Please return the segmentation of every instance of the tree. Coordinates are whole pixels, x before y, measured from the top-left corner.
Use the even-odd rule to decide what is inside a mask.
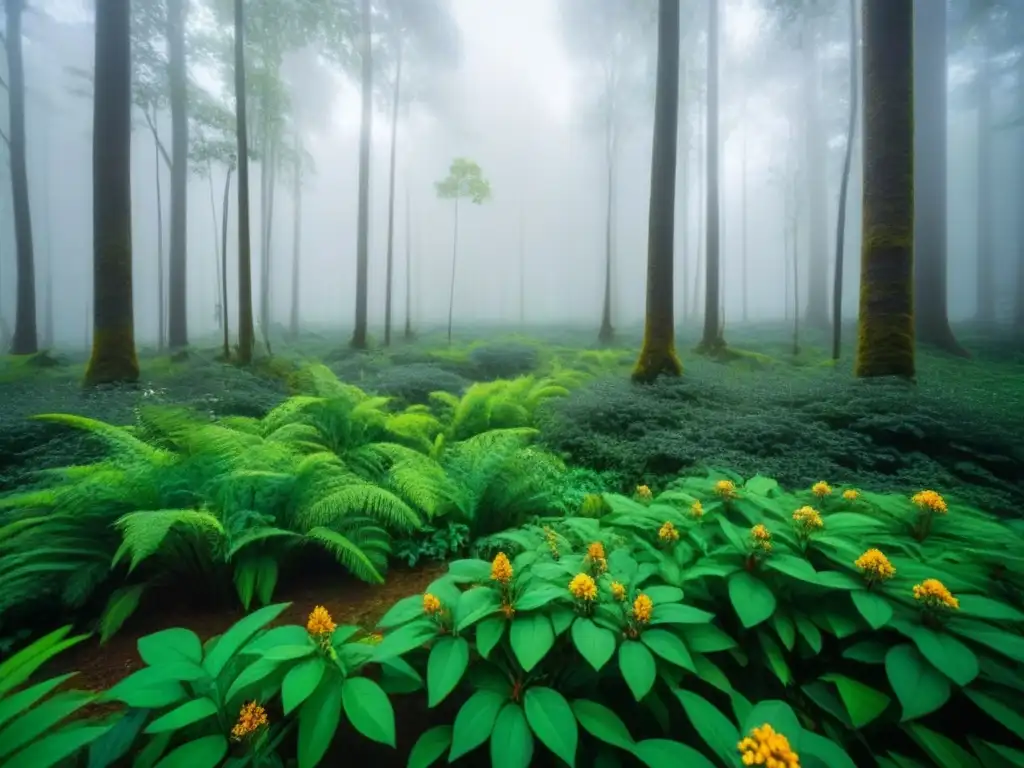
[[[187,316],[187,195],[189,164],[188,80],[186,61],[185,31],[187,19],[187,0],[167,0],[167,35],[169,100],[172,128],[171,207],[169,266],[168,342],[171,349],[181,349],[188,345]]]
[[[704,354],[718,354],[725,346],[721,317],[720,210],[719,173],[719,4],[712,1],[709,5],[709,15],[707,53],[707,114],[706,149],[707,165],[706,178],[707,192],[705,313],[702,339],[697,349]]]
[[[365,349],[368,345],[368,254],[370,148],[372,129],[372,95],[373,84],[371,30],[371,0],[362,0],[362,25],[360,46],[362,61],[361,94],[362,98],[359,155],[356,292],[355,327],[350,345],[356,349]]]
[[[237,190],[238,198],[238,255],[239,325],[238,350],[239,362],[244,365],[251,364],[255,339],[253,323],[251,266],[251,246],[249,212],[249,162],[246,107],[245,32],[244,0],[234,0],[234,81],[236,104],[236,129],[238,172]]]
[[[35,354],[38,350],[35,272],[27,163],[27,140],[25,124],[25,80],[22,47],[22,19],[26,0],[5,0],[6,16],[6,48],[8,72],[9,120],[9,142],[12,197],[16,246],[17,281],[15,326],[10,348],[12,354]]]
[[[916,336],[918,341],[960,355],[967,354],[955,339],[949,324],[947,306],[947,111],[947,16],[945,3],[915,0],[915,73],[914,96],[915,153],[929,161],[915,164],[915,189],[914,270]]]
[[[87,385],[136,381],[140,375],[134,342],[131,220],[131,71],[130,0],[104,0],[97,4],[95,26],[95,81],[93,147],[93,321],[94,329],[92,351],[85,378]]]
[[[384,345],[389,346],[391,342],[393,285],[394,237],[395,182],[398,119],[401,93],[402,57],[402,41],[400,35],[396,43],[397,48],[392,111],[389,169],[389,185],[386,266],[385,311]]]
[[[449,167],[449,174],[445,179],[435,183],[436,195],[442,199],[450,199],[454,201],[454,220],[452,260],[447,331],[448,344],[451,345],[452,335],[453,311],[458,249],[459,199],[467,199],[474,204],[480,205],[491,198],[492,192],[490,184],[484,177],[480,166],[473,161],[465,158],[455,158]]]
[[[658,15],[658,43],[648,236],[647,290],[645,329],[642,349],[632,375],[635,381],[649,382],[661,375],[677,376],[681,374],[681,364],[675,349],[673,298],[674,229],[679,89],[680,27],[680,0],[659,0]],[[717,12],[716,3],[710,3],[713,22]]]
[[[914,184],[913,59],[914,41],[913,0],[864,0],[863,11],[865,119],[864,123],[862,252],[859,331],[855,373],[859,378],[896,375],[911,378],[915,375],[913,296]]]

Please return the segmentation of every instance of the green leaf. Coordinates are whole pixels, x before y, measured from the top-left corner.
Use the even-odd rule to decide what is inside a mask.
[[[728,590],[731,602],[743,626],[749,629],[769,619],[776,609],[776,599],[771,589],[762,581],[746,571],[739,571],[728,578]]]
[[[734,764],[737,758],[736,746],[740,739],[739,732],[733,722],[707,700],[695,693],[676,688],[672,691],[681,704],[694,729],[717,756],[727,764]]]
[[[95,695],[87,692],[77,691],[60,692],[18,716],[0,732],[0,759],[8,756],[20,749],[55,726],[62,720],[91,702],[95,699]]]
[[[487,586],[473,588],[461,593],[454,609],[454,623],[457,631],[463,631],[477,622],[499,611],[501,606],[501,598],[497,591]]]
[[[578,740],[578,728],[574,714],[569,704],[562,695],[553,689],[545,687],[531,687],[526,690],[524,698],[524,707],[527,722],[535,735],[551,752],[571,766],[575,765],[575,759]]]
[[[26,712],[38,701],[70,678],[74,677],[78,673],[70,673],[43,681],[37,684],[0,699],[0,728],[14,717]]]
[[[650,691],[654,684],[656,677],[656,664],[654,658],[646,646],[635,640],[625,640],[619,647],[618,655],[620,669],[624,679],[637,701],[641,701]]]
[[[218,711],[217,704],[208,697],[190,700],[152,721],[145,729],[143,733],[152,734],[167,731],[174,731],[209,717],[215,716]]]
[[[515,601],[514,606],[517,611],[525,611],[534,610],[545,606],[556,600],[568,598],[569,593],[566,588],[544,583],[530,585]]]
[[[614,633],[609,629],[598,626],[589,618],[580,617],[572,624],[571,633],[574,644],[580,654],[597,672],[613,657],[616,647],[616,638]]]
[[[231,684],[224,699],[229,702],[234,700],[249,687],[261,682],[279,669],[281,662],[260,658],[245,667]]]
[[[787,615],[777,611],[771,618],[771,623],[784,647],[791,652],[795,646],[796,638],[796,629],[793,620]]]
[[[697,671],[690,653],[683,641],[676,635],[666,630],[650,628],[644,631],[641,635],[640,639],[651,651],[672,664],[692,672]]]
[[[77,644],[87,638],[87,633],[64,639],[72,627],[65,626],[40,638],[0,663],[0,697],[22,684],[26,680],[42,665],[65,649]]]
[[[157,666],[163,663],[182,661],[186,661],[198,664],[202,662],[202,644],[198,636],[190,630],[182,628],[171,628],[142,637],[137,642],[138,652],[143,661],[150,666]]]
[[[340,722],[342,707],[342,687],[335,681],[328,678],[322,680],[316,689],[299,708],[298,723],[298,746],[297,750],[298,768],[314,768],[322,760],[334,737]]]
[[[807,644],[814,654],[820,653],[822,648],[822,637],[819,629],[809,618],[802,614],[796,614],[794,619],[798,632]]]
[[[637,759],[650,768],[666,768],[670,766],[686,766],[686,768],[715,768],[715,765],[700,753],[687,745],[675,741],[664,739],[648,739],[637,743],[632,750]]]
[[[120,630],[124,623],[136,610],[140,602],[146,587],[146,583],[140,583],[117,589],[111,593],[99,621],[101,645],[105,643]]]
[[[737,647],[737,643],[732,637],[716,626],[711,624],[689,625],[681,627],[682,635],[689,649],[696,653],[709,653],[727,650]]]
[[[655,605],[665,605],[680,602],[684,596],[683,590],[675,586],[661,585],[655,585],[642,589],[643,593],[650,597]]]
[[[377,623],[377,627],[383,629],[390,629],[409,622],[424,615],[423,604],[423,596],[418,594],[403,598],[394,604]]]
[[[133,673],[116,684],[104,694],[103,699],[120,701],[131,707],[157,709],[175,704],[186,697],[186,689],[176,680],[166,678],[166,666],[161,667],[146,667]]]
[[[655,603],[650,621],[651,625],[671,624],[686,625],[698,625],[708,623],[714,619],[714,614],[689,606],[676,603],[661,604]]]
[[[309,634],[304,626],[294,625],[285,625],[263,630],[255,634],[243,647],[239,653],[244,656],[255,656],[262,655],[271,649],[280,645],[301,645],[310,642]],[[335,636],[339,635],[343,627],[335,630]]]
[[[946,629],[965,638],[986,646],[1017,662],[1024,664],[1024,637],[983,623],[960,619],[954,619],[947,622]]]
[[[281,694],[284,715],[288,715],[301,704],[315,691],[323,676],[326,668],[325,663],[320,657],[306,660],[288,670],[282,681]]]
[[[959,685],[963,687],[976,678],[980,670],[978,658],[972,650],[952,635],[941,631],[936,631],[924,626],[909,624],[900,624],[901,630],[908,634],[924,657],[937,669]]]
[[[432,708],[441,702],[451,693],[462,678],[468,666],[469,660],[469,646],[467,641],[460,637],[443,637],[430,650],[427,667],[428,706]]]
[[[375,648],[373,657],[377,662],[403,655],[424,645],[438,636],[439,628],[432,620],[424,619],[401,626],[392,632],[385,634],[383,639]]]
[[[529,672],[544,658],[551,649],[555,640],[555,634],[549,618],[543,614],[530,614],[525,616],[515,618],[512,622],[510,633],[510,641],[512,649],[518,661],[525,671]]]
[[[990,750],[995,753],[995,757],[987,761],[983,759],[982,761],[986,768],[991,768],[996,765],[999,768],[1024,768],[1024,752],[991,742],[985,741],[979,742],[985,749]],[[979,755],[982,751],[974,739],[970,740],[976,751]]]
[[[480,582],[485,583],[490,580],[491,570],[491,563],[480,559],[464,559],[452,561],[448,566],[448,576],[458,583]]]
[[[261,629],[275,619],[288,607],[291,603],[280,603],[261,608],[238,621],[221,636],[203,661],[203,666],[212,677],[217,677],[242,646]]]
[[[969,689],[963,691],[967,697],[990,717],[1002,725],[1013,734],[1019,738],[1024,738],[1024,717],[1020,713],[1020,707],[1014,708],[1008,706],[998,699],[981,691]]]
[[[946,737],[918,724],[908,724],[903,727],[907,733],[917,744],[935,763],[940,768],[980,768],[978,761],[969,753],[954,742]]]
[[[844,650],[842,654],[843,658],[870,664],[883,664],[890,647],[881,642],[868,640],[856,643]]]
[[[780,647],[767,632],[757,629],[757,635],[760,643],[773,674],[777,677],[784,686],[788,686],[792,681],[792,673],[788,665]]]
[[[903,709],[901,721],[906,721],[921,717],[939,709],[950,699],[951,689],[948,678],[936,669],[925,659],[914,645],[904,643],[890,649],[885,657],[885,668],[891,686]]]
[[[481,657],[486,659],[503,637],[508,620],[500,616],[486,619],[476,625],[475,635],[477,650]]]
[[[453,727],[452,741],[448,761],[452,763],[483,744],[490,736],[499,713],[508,700],[505,696],[489,690],[478,690],[463,704],[456,716]]]
[[[529,768],[534,752],[534,738],[522,707],[509,701],[501,710],[496,719],[491,735],[490,743],[491,765],[498,768]]]
[[[210,735],[186,743],[173,750],[157,763],[155,768],[216,768],[227,753],[229,745],[227,738],[221,735]]]
[[[860,728],[874,720],[881,715],[890,703],[890,697],[858,681],[840,674],[823,674],[820,679],[833,683],[837,689],[852,723],[854,728]]]
[[[853,760],[839,745],[827,738],[816,733],[805,730],[801,736],[801,756],[803,765],[809,763],[808,758],[817,758],[821,764],[821,768],[857,768]]]
[[[732,684],[722,670],[705,656],[701,654],[695,654],[693,657],[697,675],[703,680],[713,686],[726,693],[732,693],[733,689]]]
[[[752,729],[766,723],[772,725],[775,730],[787,738],[793,751],[799,754],[802,744],[802,738],[803,730],[796,715],[790,706],[783,701],[775,700],[766,700],[756,703],[746,714],[742,731],[745,735]]]
[[[599,703],[584,699],[576,699],[571,704],[574,715],[585,731],[595,738],[603,742],[630,752],[635,742],[624,723],[614,711]]]
[[[876,593],[864,590],[850,592],[854,605],[871,628],[877,630],[889,623],[893,615],[892,606],[886,598]]]
[[[341,695],[345,713],[354,728],[369,739],[394,748],[396,744],[396,730],[394,709],[387,695],[375,681],[362,677],[348,677],[341,687]]]
[[[302,645],[281,645],[267,650],[263,655],[263,659],[270,661],[289,661],[309,656],[316,652],[317,648],[312,642],[308,641]]]
[[[765,561],[765,566],[770,569],[796,580],[815,585],[819,584],[819,575],[807,560],[790,555],[779,554],[772,556]]]
[[[49,768],[60,764],[86,746],[100,738],[111,729],[111,725],[102,725],[60,729],[31,744],[4,762],[4,768]]]
[[[1024,613],[1002,602],[981,595],[961,594],[957,596],[960,603],[959,615],[996,621],[1024,622]]]
[[[428,768],[440,759],[449,748],[452,741],[452,725],[438,725],[424,732],[415,743],[410,753],[406,768]]]

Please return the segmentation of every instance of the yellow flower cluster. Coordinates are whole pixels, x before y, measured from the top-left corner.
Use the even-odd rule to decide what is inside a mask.
[[[933,490],[924,490],[915,494],[912,498],[912,502],[921,509],[929,511],[933,513],[943,515],[947,514],[948,510],[947,504],[941,495]]]
[[[959,610],[959,601],[939,579],[929,578],[913,587],[914,598],[928,608],[937,609]]]
[[[765,766],[765,768],[800,768],[799,756],[793,751],[787,738],[780,733],[776,732],[772,726],[766,723],[760,727],[756,727],[751,730],[749,736],[743,739],[737,744],[737,748],[741,755],[742,763],[747,766]]]
[[[552,555],[553,559],[558,560],[560,555],[558,548],[556,533],[548,526],[544,526],[543,530],[546,543]]]
[[[757,524],[751,528],[751,539],[754,550],[760,550],[766,553],[772,550],[771,534],[767,527],[763,524]]]
[[[500,551],[492,562],[491,571],[491,579],[500,583],[505,586],[510,582],[513,575],[513,568],[506,554]]]
[[[632,614],[635,621],[640,624],[648,624],[652,616],[654,606],[651,598],[645,594],[640,593],[634,600]]]
[[[588,547],[586,558],[594,569],[598,574],[603,573],[607,570],[607,563],[603,544],[599,542],[593,542]]]
[[[896,570],[885,555],[878,549],[873,548],[866,551],[854,561],[854,565],[859,569],[868,582],[882,582],[892,578],[895,574]]]
[[[804,506],[794,512],[791,518],[796,522],[807,532],[820,529],[824,527],[823,521],[819,512],[810,506]]]
[[[423,607],[424,613],[431,616],[440,613],[442,609],[441,600],[431,593],[425,593],[423,596]]]
[[[679,532],[671,522],[667,521],[659,528],[658,537],[661,541],[668,542],[674,542],[678,540],[680,536]]]
[[[715,494],[726,501],[737,497],[737,493],[735,483],[730,480],[720,480],[715,483],[714,490]]]
[[[255,733],[268,724],[268,719],[264,708],[254,701],[242,705],[237,723],[233,727],[231,733],[232,739],[239,741]]]
[[[624,585],[617,581],[613,581],[610,586],[611,594],[616,601],[621,602],[625,600],[626,596],[626,589]]]
[[[859,491],[852,489],[848,489],[842,492],[843,499],[850,503],[857,501],[860,495]]]
[[[820,500],[832,494],[832,488],[826,481],[819,481],[812,486],[812,494]]]
[[[636,489],[636,494],[640,500],[647,502],[652,501],[653,495],[650,489],[647,485],[638,485]]]
[[[317,605],[309,615],[307,620],[306,627],[307,631],[311,636],[320,637],[332,634],[337,626],[331,616],[324,606]]]
[[[569,591],[576,599],[587,602],[593,601],[597,595],[597,587],[593,578],[589,575],[585,573],[578,573],[571,581],[569,585]]]
[[[700,500],[695,500],[690,507],[690,511],[691,517],[698,520],[702,519],[705,513],[702,504]]]

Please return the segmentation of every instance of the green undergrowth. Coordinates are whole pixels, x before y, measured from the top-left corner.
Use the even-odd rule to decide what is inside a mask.
[[[358,758],[368,743],[401,748],[392,763],[422,768],[439,762],[521,768],[532,765],[741,766],[761,750],[788,767],[991,768],[1022,764],[1020,699],[1024,658],[1024,527],[930,491],[880,494],[818,482],[806,491],[787,491],[770,478],[720,472],[678,479],[659,494],[642,485],[631,495],[588,496],[578,515],[542,518],[481,541],[488,559],[458,559],[422,593],[397,601],[375,627],[337,626],[323,608],[311,606],[307,625],[271,625],[288,604],[261,607],[206,644],[185,627],[141,637],[137,646],[145,666],[106,691],[50,693],[64,679],[28,681],[45,660],[80,639],[60,629],[0,666],[0,754],[9,766],[43,768],[72,753],[102,768],[131,753],[136,766],[296,765],[305,768]],[[88,705],[106,702],[122,706],[114,712],[62,725],[64,718]]]

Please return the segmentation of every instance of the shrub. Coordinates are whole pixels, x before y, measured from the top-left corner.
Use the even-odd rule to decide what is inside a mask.
[[[467,358],[477,374],[474,378],[485,380],[512,378],[528,374],[537,368],[540,358],[539,352],[536,346],[523,343],[508,342],[504,343],[483,344],[472,347]]]
[[[403,366],[393,366],[381,371],[366,384],[368,388],[380,394],[395,398],[400,405],[429,404],[431,392],[444,392],[459,396],[470,384],[470,380],[434,365],[421,363]]]

